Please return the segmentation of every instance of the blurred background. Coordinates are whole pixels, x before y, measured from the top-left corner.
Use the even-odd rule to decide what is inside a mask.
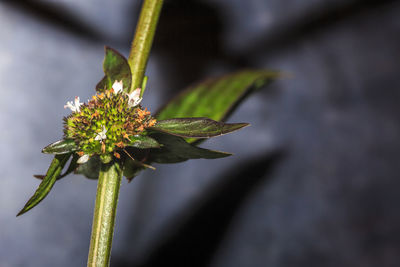
[[[233,134],[207,141],[201,146],[235,153],[233,157],[216,160],[196,160],[174,165],[156,165],[157,170],[144,172],[130,183],[124,180],[121,189],[112,254],[111,266],[208,266],[217,267],[278,266],[400,266],[400,155],[400,76],[400,1],[382,0],[166,0],[147,71],[150,78],[142,105],[153,111],[189,84],[203,79],[248,67],[282,70],[286,77],[250,96],[228,121],[235,122],[250,122],[252,126]],[[141,3],[134,0],[9,0],[0,2],[0,143],[1,147],[0,212],[0,266],[86,266],[97,181],[74,175],[57,182],[49,195],[40,205],[21,217],[15,217],[40,182],[31,175],[45,172],[52,157],[39,153],[44,146],[62,137],[62,117],[68,114],[63,105],[77,95],[85,100],[94,94],[94,86],[102,77],[103,45],[114,47],[127,57]]]

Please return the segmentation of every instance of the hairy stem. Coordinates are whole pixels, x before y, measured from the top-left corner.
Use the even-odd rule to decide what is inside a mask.
[[[137,24],[135,35],[133,40],[128,61],[130,65],[132,74],[132,86],[130,92],[137,88],[142,88],[143,81],[146,67],[156,28],[159,16],[162,8],[163,0],[144,0],[140,15],[139,20]],[[142,89],[141,96],[145,90]]]
[[[115,162],[107,164],[102,164],[101,170],[99,176],[93,221],[91,239],[87,267],[105,267],[109,266],[115,218],[118,200],[119,190],[121,182],[122,172],[118,163]]]

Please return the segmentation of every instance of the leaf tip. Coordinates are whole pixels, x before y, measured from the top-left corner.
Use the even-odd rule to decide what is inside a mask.
[[[108,51],[109,53],[109,51],[117,55],[126,60],[124,56],[119,52],[117,50],[106,45],[105,44],[104,48],[106,55]]]
[[[23,214],[27,212],[29,209],[26,209],[26,207],[24,207],[18,212],[19,213],[15,216],[18,217]]]
[[[222,156],[219,158],[224,158],[229,157],[233,155],[233,153],[225,152],[221,152],[225,155],[220,155]]]
[[[251,126],[250,123],[234,123],[233,126],[234,124],[234,128],[231,128],[233,129],[229,132],[232,132],[237,131],[246,127]]]
[[[249,123],[238,123],[239,127],[238,129],[244,128],[252,125]]]

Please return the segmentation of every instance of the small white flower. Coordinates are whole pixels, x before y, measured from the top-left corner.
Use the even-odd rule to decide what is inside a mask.
[[[64,108],[70,108],[72,112],[80,112],[80,106],[84,103],[80,103],[80,99],[79,97],[75,97],[74,104],[72,101],[68,101],[66,105],[64,105]]]
[[[89,160],[89,156],[88,154],[84,154],[84,155],[80,157],[77,161],[78,164],[82,164],[87,162]]]
[[[140,98],[141,88],[137,88],[137,89],[132,92],[133,93],[127,94],[129,98],[128,106],[130,107],[134,107],[138,105],[142,100],[141,96]]]
[[[107,130],[104,126],[102,126],[103,128],[101,132],[96,135],[95,140],[97,141],[101,141],[107,138],[106,134]]]
[[[114,89],[114,94],[119,94],[117,93],[122,92],[123,88],[123,84],[122,80],[118,82],[118,80],[117,82],[116,80],[112,86],[113,91]]]

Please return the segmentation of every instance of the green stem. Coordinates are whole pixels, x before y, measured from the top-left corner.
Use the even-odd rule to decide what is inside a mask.
[[[163,0],[145,0],[143,3],[138,23],[136,29],[135,35],[133,40],[128,61],[130,65],[131,69],[132,77],[132,86],[130,92],[137,88],[142,88],[142,85],[146,67],[156,28],[159,16],[162,8]],[[141,95],[143,94],[144,90],[142,90]]]
[[[122,173],[121,167],[115,162],[108,164],[102,164],[99,176],[96,199],[93,221],[91,239],[87,266],[94,267],[105,267],[109,266],[115,218]],[[132,74],[132,86],[129,92],[137,88],[142,88],[145,71],[156,28],[162,5],[164,0],[144,0],[141,11],[128,61],[130,65]],[[142,89],[141,96],[144,90]]]
[[[94,267],[105,267],[109,266],[115,218],[122,173],[121,169],[118,163],[114,162],[115,163],[102,164],[99,176],[95,206],[92,229],[91,239],[87,266]]]

